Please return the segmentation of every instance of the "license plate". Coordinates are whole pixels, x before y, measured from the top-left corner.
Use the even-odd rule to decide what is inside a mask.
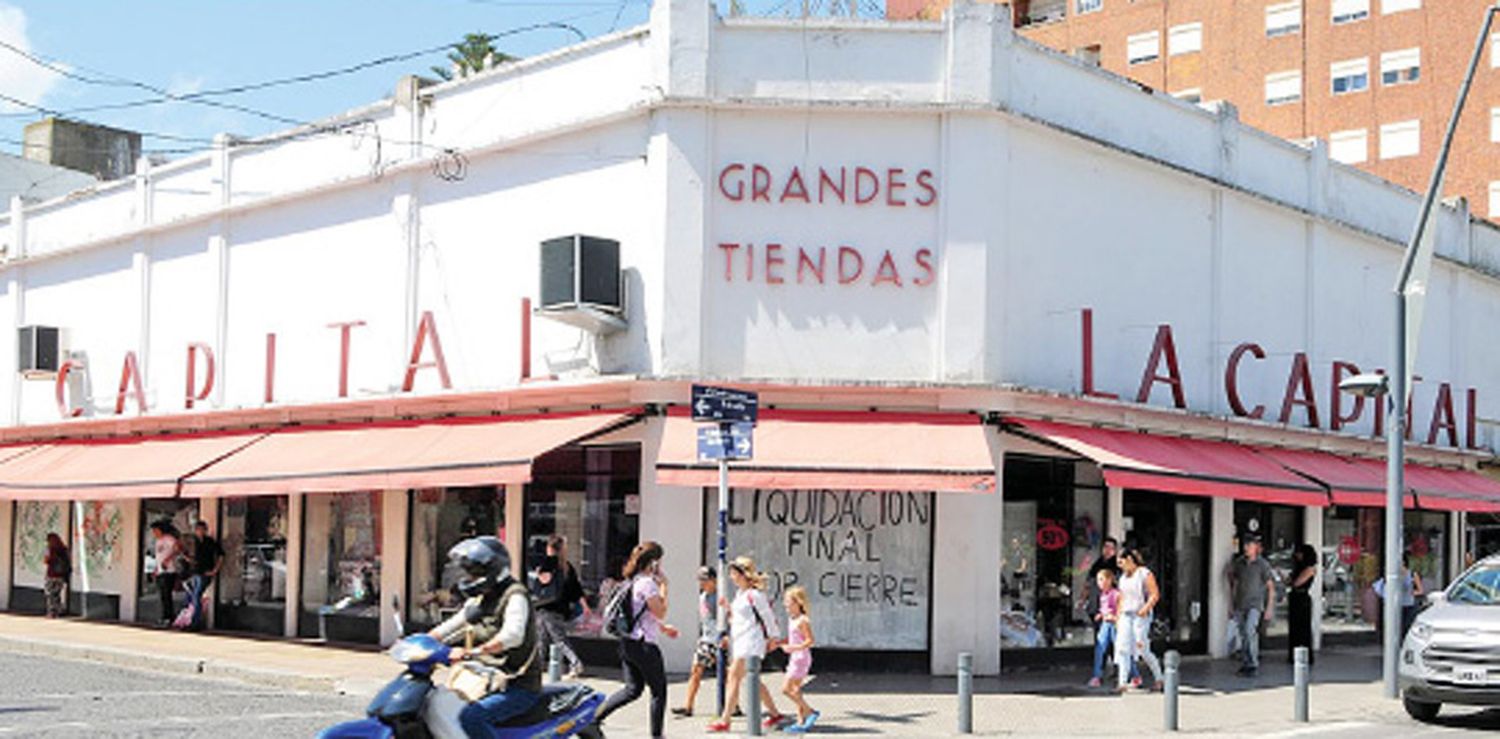
[[[1454,679],[1457,683],[1473,685],[1481,685],[1486,683],[1488,678],[1488,670],[1481,667],[1456,667],[1454,670]]]

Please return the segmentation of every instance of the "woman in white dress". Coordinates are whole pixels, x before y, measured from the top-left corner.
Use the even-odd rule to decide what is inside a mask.
[[[1161,689],[1162,672],[1159,660],[1151,650],[1150,637],[1153,610],[1160,599],[1160,590],[1154,574],[1145,565],[1138,549],[1129,549],[1119,557],[1118,562],[1122,572],[1119,583],[1121,593],[1116,638],[1116,663],[1119,669],[1118,690],[1123,693],[1133,682],[1138,684],[1139,678],[1132,680],[1130,676],[1137,659],[1143,659],[1152,673],[1154,689]]]
[[[736,588],[735,598],[729,606],[731,663],[729,669],[727,692],[723,714],[707,728],[712,732],[727,732],[730,727],[731,717],[739,701],[740,686],[747,671],[747,658],[762,657],[769,651],[779,647],[780,637],[779,626],[765,592],[765,577],[757,571],[752,558],[740,556],[729,564],[729,575]],[[763,682],[760,686],[760,697],[768,712],[764,722],[767,727],[778,727],[785,719],[777,709],[769,689]]]

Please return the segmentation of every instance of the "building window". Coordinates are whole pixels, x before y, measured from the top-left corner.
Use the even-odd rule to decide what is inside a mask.
[[[382,538],[382,495],[376,491],[307,495],[304,500],[304,530],[300,633],[304,636],[319,636],[331,641],[371,643],[379,641],[380,582]]]
[[[1269,6],[1265,9],[1266,29],[1266,37],[1271,38],[1295,34],[1301,30],[1302,9],[1301,2],[1292,2]]]
[[[1177,55],[1198,52],[1202,50],[1202,40],[1203,28],[1202,23],[1195,22],[1176,26],[1169,30],[1168,43],[1168,55]]]
[[[1422,0],[1382,0],[1381,7],[1382,14],[1390,14],[1404,11],[1420,9],[1422,6]]]
[[[1076,14],[1084,14],[1098,11],[1102,9],[1103,0],[1077,0],[1075,7],[1076,9]]]
[[[1152,61],[1158,59],[1160,55],[1160,35],[1158,31],[1132,35],[1127,38],[1127,55],[1128,63],[1133,65]]]
[[[1368,133],[1366,129],[1341,131],[1332,133],[1329,138],[1329,155],[1331,159],[1346,164],[1358,164],[1368,160]]]
[[[1267,104],[1272,106],[1299,101],[1301,97],[1301,71],[1290,71],[1267,75],[1265,79],[1265,91]]]
[[[1381,57],[1382,84],[1389,85],[1405,84],[1418,81],[1420,74],[1420,48],[1402,50],[1383,53]]]
[[[1420,120],[1412,120],[1382,125],[1380,131],[1380,159],[1388,159],[1418,155],[1420,148]]]
[[[283,633],[284,615],[288,577],[287,564],[289,509],[289,497],[268,495],[222,499],[219,541],[225,553],[218,583],[219,603],[216,626],[225,629],[260,632],[279,636]]]
[[[1080,485],[1075,476],[1078,465],[1069,460],[1034,457],[1006,457],[1004,471],[1005,496],[1001,527],[1001,649],[1017,649],[1088,646],[1094,638],[1095,586],[1089,580],[1105,531],[1105,491],[1099,486]]]
[[[1202,103],[1202,93],[1200,88],[1191,88],[1172,93],[1175,98],[1194,104]]]
[[[151,525],[159,522],[167,524],[170,531],[174,532],[185,551],[195,522],[199,519],[198,500],[175,499],[150,499],[142,501],[141,512],[142,575],[139,581],[137,621],[149,623],[173,619],[185,603],[186,598],[179,589],[172,594],[173,601],[169,612],[163,612],[155,577],[165,570],[158,565],[155,554],[155,541],[152,536]],[[175,572],[166,573],[179,575],[179,584],[185,572],[180,565]]]
[[[1332,23],[1336,25],[1356,22],[1369,17],[1369,0],[1332,0]]]
[[[1488,211],[1489,217],[1493,219],[1500,218],[1500,181],[1490,181],[1488,189]]]
[[[1377,508],[1360,508],[1340,506],[1328,508],[1324,513],[1323,524],[1322,581],[1324,605],[1321,630],[1326,634],[1372,631],[1379,618],[1379,601],[1372,589],[1373,583],[1380,578],[1380,560],[1383,538],[1381,509]]]
[[[1358,92],[1368,89],[1369,83],[1369,62],[1367,58],[1362,58],[1334,63],[1330,67],[1332,94],[1337,95]]]
[[[408,617],[412,623],[424,626],[436,625],[457,611],[463,599],[457,590],[456,583],[462,573],[446,557],[448,550],[462,540],[479,535],[495,535],[504,530],[503,514],[504,488],[490,487],[423,489],[412,491],[409,574]]]

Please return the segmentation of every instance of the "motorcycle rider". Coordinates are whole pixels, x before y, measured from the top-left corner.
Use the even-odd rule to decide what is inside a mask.
[[[462,541],[449,550],[448,558],[463,572],[457,587],[467,600],[459,612],[429,632],[431,636],[453,647],[449,664],[471,659],[511,676],[504,686],[467,705],[460,713],[459,720],[466,734],[471,737],[492,736],[496,724],[530,710],[539,700],[542,687],[542,661],[536,658],[537,628],[528,587],[512,577],[510,555],[505,545],[494,536],[481,536]],[[470,628],[475,646],[470,650],[462,646]]]

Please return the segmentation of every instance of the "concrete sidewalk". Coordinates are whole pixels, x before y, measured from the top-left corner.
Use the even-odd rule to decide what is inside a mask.
[[[397,666],[380,652],[219,634],[191,634],[123,625],[0,614],[0,651],[102,662],[133,668],[231,679],[282,689],[369,695],[397,673]],[[1135,736],[1160,733],[1164,700],[1160,694],[1132,693],[1124,696],[1085,687],[1087,673],[1071,670],[1050,670],[976,679],[975,731],[982,734]],[[953,679],[911,675],[821,675],[808,688],[808,700],[824,714],[818,733],[858,736],[943,736],[955,734],[957,709]],[[1268,657],[1260,678],[1249,680],[1233,675],[1235,665],[1224,661],[1184,660],[1181,721],[1184,732],[1236,736],[1302,731],[1311,727],[1292,722],[1291,671],[1280,654]],[[1313,674],[1312,713],[1315,726],[1335,727],[1352,722],[1387,727],[1395,734],[1410,726],[1398,703],[1380,698],[1378,654],[1368,648],[1321,654]],[[688,719],[668,718],[668,736],[702,736],[715,695],[711,680],[699,696],[698,716]],[[612,736],[645,736],[647,701],[643,699],[617,713],[606,726]],[[604,692],[618,689],[617,670],[595,671],[584,681]],[[679,676],[669,690],[672,706],[680,704],[683,686]],[[771,673],[766,679],[773,689],[779,687],[781,675]]]

